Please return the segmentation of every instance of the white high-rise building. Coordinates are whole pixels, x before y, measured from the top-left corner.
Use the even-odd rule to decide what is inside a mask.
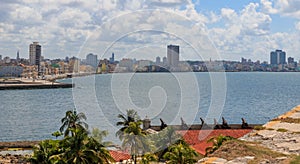
[[[32,42],[34,43],[30,44],[29,49],[29,59],[30,65],[38,65],[38,66],[40,65],[41,57],[41,44],[40,46],[38,42]]]
[[[167,48],[167,60],[168,66],[173,67],[177,67],[179,62],[179,46],[175,45],[168,45]]]

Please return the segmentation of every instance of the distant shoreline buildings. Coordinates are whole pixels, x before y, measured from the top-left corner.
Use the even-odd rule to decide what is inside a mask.
[[[45,59],[42,55],[42,47],[38,42],[34,42],[29,45],[29,59],[20,58],[19,49],[17,52],[16,59],[12,59],[8,57],[4,57],[0,55],[0,77],[13,77],[36,78],[50,75],[80,73],[98,73],[131,72],[216,72],[220,71],[231,72],[250,72],[254,71],[259,72],[300,72],[300,64],[295,61],[294,58],[290,57],[286,60],[287,54],[284,50],[277,50],[270,52],[270,63],[257,61],[254,62],[250,59],[241,58],[241,61],[194,61],[186,60],[188,61],[180,61],[180,46],[171,44],[166,46],[167,53],[161,59],[161,56],[157,56],[154,61],[148,60],[140,60],[128,58],[124,58],[119,61],[115,60],[115,54],[113,51],[110,58],[98,59],[98,55],[91,53],[87,54],[85,59],[81,59],[74,57],[67,57],[64,59]]]

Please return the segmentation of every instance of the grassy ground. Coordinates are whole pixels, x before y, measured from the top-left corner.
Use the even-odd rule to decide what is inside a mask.
[[[290,164],[299,164],[300,162],[300,156],[296,156],[291,160]]]
[[[278,163],[279,161],[283,164],[287,164],[294,160],[296,163],[300,161],[300,157],[298,156],[299,157],[288,156],[271,150],[267,148],[261,146],[257,143],[253,142],[248,142],[237,140],[233,140],[231,141],[225,142],[219,149],[212,154],[208,155],[210,157],[217,157],[229,160],[232,160],[238,157],[251,156],[255,156],[254,160],[249,161],[250,164],[255,164],[267,160],[271,163]],[[275,159],[279,157],[287,157],[287,159],[281,161],[277,159]]]

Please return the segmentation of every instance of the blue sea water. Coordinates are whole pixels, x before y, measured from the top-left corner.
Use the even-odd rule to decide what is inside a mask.
[[[243,117],[251,124],[262,124],[300,104],[300,73],[278,73],[256,72],[244,72],[242,73],[136,73],[106,74],[61,80],[63,82],[71,82],[75,83],[75,88],[71,89],[52,89],[30,90],[8,90],[0,91],[0,141],[33,140],[37,140],[53,138],[50,133],[58,130],[61,124],[60,121],[66,111],[75,108],[80,112],[84,112],[87,116],[87,121],[91,128],[96,127],[102,130],[108,130],[110,134],[108,139],[117,142],[117,139],[113,136],[118,128],[114,125],[118,120],[117,115],[121,113],[125,113],[126,109],[136,109],[142,118],[146,117],[151,119],[153,124],[159,125],[159,118],[161,118],[168,124],[180,124],[181,118],[188,123],[200,123],[199,117],[203,117],[208,122],[212,122],[213,118],[219,119],[223,116],[227,119],[228,123],[241,123],[241,117]]]

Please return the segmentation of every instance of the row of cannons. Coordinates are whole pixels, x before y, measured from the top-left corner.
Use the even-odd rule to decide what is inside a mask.
[[[181,118],[181,125],[169,125],[171,126],[178,130],[200,130],[225,129],[253,129],[253,127],[258,125],[259,124],[255,124],[249,125],[244,118],[241,118],[242,122],[241,124],[233,124],[229,125],[227,121],[226,121],[224,117],[222,117],[222,124],[219,124],[215,118],[214,120],[214,124],[207,124],[204,120],[204,119],[200,117],[201,124],[197,124],[189,125]],[[143,120],[143,127],[144,129],[148,129],[150,128],[154,130],[158,131],[162,130],[168,126],[160,117],[160,122],[161,122],[160,126],[152,126],[151,124],[151,120],[146,118],[146,119]]]

